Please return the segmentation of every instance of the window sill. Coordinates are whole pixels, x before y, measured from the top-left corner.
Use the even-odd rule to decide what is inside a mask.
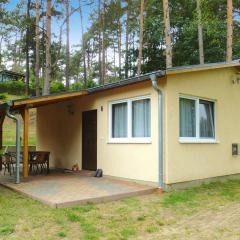
[[[220,142],[215,139],[179,139],[179,142],[182,144],[217,144]]]
[[[150,138],[135,138],[137,139],[131,138],[119,138],[117,139],[109,139],[107,143],[110,144],[150,144],[152,143],[152,139]]]

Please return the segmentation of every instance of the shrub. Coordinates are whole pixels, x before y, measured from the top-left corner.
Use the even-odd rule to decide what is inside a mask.
[[[23,81],[10,81],[8,82],[1,82],[0,85],[0,93],[4,93],[15,94],[15,95],[22,94],[20,95],[24,94],[25,90],[25,85]]]
[[[96,87],[98,85],[92,80],[88,80],[86,86],[84,83],[78,82],[73,83],[70,87],[71,90],[79,90],[83,89]]]
[[[4,93],[0,93],[0,100],[6,100],[7,99],[7,95]]]
[[[0,93],[10,94],[17,95],[24,95],[25,93],[25,83],[23,81],[19,80],[20,81],[12,81],[4,82],[0,82]],[[32,96],[33,95],[35,94],[35,90],[31,85],[29,88],[29,92]]]
[[[84,89],[84,84],[83,84],[79,82],[74,82],[76,83],[71,84],[70,89],[73,90],[77,90]]]
[[[57,93],[65,91],[65,87],[64,84],[58,81],[52,81],[50,85],[50,89],[51,93]]]
[[[93,81],[93,80],[89,80],[88,79],[86,88],[92,88],[97,86],[96,82]]]

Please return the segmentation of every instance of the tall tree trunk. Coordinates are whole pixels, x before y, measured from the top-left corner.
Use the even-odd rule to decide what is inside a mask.
[[[69,89],[70,82],[69,78],[69,74],[70,58],[70,52],[69,35],[70,30],[69,19],[69,0],[65,0],[66,16],[66,67],[65,72],[66,84],[66,88]]]
[[[0,69],[2,65],[2,46],[3,36],[1,36],[0,39]]]
[[[51,46],[51,0],[47,0],[47,4],[46,21],[46,66],[44,84],[43,95],[47,95],[50,93],[50,89],[51,67],[51,54],[50,50]]]
[[[199,58],[200,64],[204,64],[204,55],[203,38],[203,32],[202,21],[201,4],[201,0],[197,0],[197,7],[198,23],[198,36],[199,52]]]
[[[114,76],[116,80],[117,75],[116,68],[116,55],[115,40],[115,35],[113,35],[113,58],[114,62],[113,60],[114,72]]]
[[[36,86],[36,96],[39,96],[40,94],[40,90],[39,75],[40,61],[39,48],[40,44],[39,33],[39,0],[36,0],[36,7],[35,5],[36,11],[36,29],[35,27],[36,35],[36,53],[35,70]]]
[[[172,54],[171,37],[170,20],[169,11],[169,7],[168,0],[163,0],[163,5],[164,19],[165,31],[165,35],[166,53],[166,68],[171,68],[172,66]]]
[[[106,57],[105,53],[106,55],[105,48],[105,40],[106,42],[105,37],[106,37],[105,34],[105,23],[106,7],[106,0],[104,0],[103,12],[102,17],[102,71],[101,69],[102,73],[102,78],[103,84],[105,84],[106,72]]]
[[[21,56],[22,50],[20,46],[18,46],[18,52],[17,50],[18,54],[18,58],[17,63],[20,67],[22,61]],[[20,31],[20,35],[19,39],[22,39],[23,37],[23,31]]]
[[[141,0],[140,9],[140,26],[139,43],[139,51],[138,58],[137,71],[137,75],[140,75],[141,73],[142,58],[143,44],[143,29],[144,25],[143,27],[144,15],[143,16],[144,12],[144,0]]]
[[[130,8],[131,0],[127,0],[127,12],[126,27],[126,31],[125,48],[125,76],[126,80],[128,78],[129,66],[129,26],[130,12]]]
[[[30,29],[29,31],[30,25],[29,27],[30,23],[30,8],[31,0],[28,0],[27,5],[27,22],[26,39],[26,75],[25,90],[25,94],[28,95],[29,95],[29,43],[30,41],[29,42]]]
[[[103,84],[102,73],[102,63],[101,59],[102,51],[102,47],[101,32],[102,26],[101,9],[101,0],[98,0],[98,21],[99,25],[98,34],[98,38],[99,50],[98,55],[99,71],[99,80],[100,84]]]
[[[91,50],[90,63],[92,66],[95,50],[94,52],[95,46],[95,45],[94,41],[90,41],[91,47],[90,48]]]
[[[81,5],[81,0],[79,0],[79,11],[81,23],[81,27],[82,41],[82,49],[83,57],[84,73],[84,84],[86,88],[87,84],[87,77],[86,62],[86,43],[84,37],[84,31],[83,27],[84,29],[83,22],[82,10]]]
[[[86,51],[87,59],[86,63],[87,61],[86,66],[88,75],[90,71],[90,61],[91,61],[90,57],[90,53],[91,49],[90,50],[91,46],[89,41],[84,43],[86,44]]]
[[[232,50],[233,34],[233,7],[232,0],[227,0],[227,53],[226,60],[227,62],[231,62],[232,60]]]
[[[59,31],[59,47],[57,53],[57,60],[56,61],[60,58],[61,54],[62,44],[62,39],[63,29],[63,25],[61,25]]]
[[[120,80],[122,76],[121,58],[122,56],[121,45],[122,31],[122,27],[120,17],[118,20],[118,63],[119,61],[118,74]]]
[[[18,59],[17,53],[17,49],[18,47],[16,43],[15,45],[14,43],[14,47],[13,60],[13,68],[12,66],[13,71],[16,71],[17,69],[18,64],[17,63],[17,57]],[[16,33],[15,38],[15,43],[18,41],[18,33]]]

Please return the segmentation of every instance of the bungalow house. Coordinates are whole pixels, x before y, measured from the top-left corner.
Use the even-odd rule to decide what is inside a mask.
[[[0,71],[0,82],[4,82],[15,81],[21,80],[24,81],[25,77],[25,75],[24,74],[11,71],[7,70],[4,70]]]
[[[240,115],[239,111],[240,99],[240,80],[239,76],[240,64],[238,60],[230,63],[221,63],[171,68],[163,71],[159,71],[94,88],[55,95],[16,100],[1,106],[1,116],[13,114],[21,111],[24,121],[24,176],[27,177],[28,112],[30,108],[37,108],[37,150],[50,151],[50,167],[55,168],[71,168],[75,163],[85,170],[91,170],[102,169],[105,175],[128,179],[143,181],[155,184],[161,188],[210,180],[217,177],[236,176],[240,173],[240,158],[239,154],[240,132]]]

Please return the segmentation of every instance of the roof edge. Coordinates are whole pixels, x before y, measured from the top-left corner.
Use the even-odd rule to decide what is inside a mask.
[[[240,66],[240,60],[235,60],[231,62],[209,63],[203,64],[194,65],[186,66],[184,66],[168,68],[166,71],[166,75],[172,75],[180,73],[184,73],[191,72],[208,70],[215,69],[231,67],[236,67]]]
[[[103,85],[92,88],[85,89],[90,93],[92,93],[102,91],[109,89],[111,89],[128,85],[144,81],[149,80],[150,80],[150,76],[153,74],[156,74],[157,77],[162,77],[166,75],[166,71],[164,70],[160,70],[152,72],[146,74],[130,78],[122,80],[120,80],[116,82],[110,83]]]

